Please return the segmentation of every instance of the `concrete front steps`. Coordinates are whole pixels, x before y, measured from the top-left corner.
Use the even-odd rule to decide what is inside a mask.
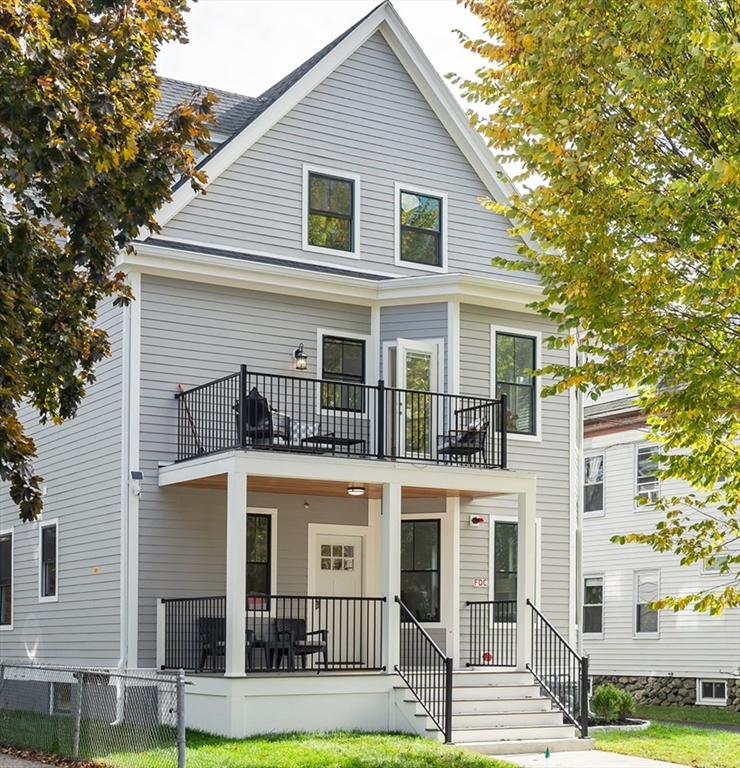
[[[455,744],[486,754],[515,754],[544,752],[548,747],[551,752],[593,749],[593,741],[576,738],[574,726],[564,725],[561,712],[554,708],[550,700],[541,696],[539,687],[529,673],[505,671],[493,672],[486,670],[454,671],[453,684],[453,719],[452,740]],[[419,734],[442,741],[443,737],[412,693],[404,687],[402,699],[409,719]]]

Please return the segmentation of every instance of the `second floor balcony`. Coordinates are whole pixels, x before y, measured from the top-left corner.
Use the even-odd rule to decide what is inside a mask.
[[[496,399],[387,387],[381,379],[374,385],[255,372],[242,365],[238,372],[191,389],[178,392],[177,462],[229,450],[279,451],[289,454],[322,454],[355,458],[441,464],[492,469],[506,469],[506,396]]]

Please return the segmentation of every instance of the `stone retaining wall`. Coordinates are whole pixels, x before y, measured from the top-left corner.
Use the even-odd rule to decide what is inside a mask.
[[[646,705],[683,707],[696,705],[696,678],[625,676],[613,675],[615,676],[593,676],[593,688],[605,683],[611,683],[618,687],[626,690],[633,694],[637,703]],[[740,712],[740,680],[727,680],[727,706],[716,708]]]

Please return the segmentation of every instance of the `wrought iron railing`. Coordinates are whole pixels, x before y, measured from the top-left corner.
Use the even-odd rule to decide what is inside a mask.
[[[526,603],[532,610],[532,638],[531,660],[527,666],[543,690],[580,732],[582,738],[588,737],[588,657],[579,655],[528,598]]]
[[[386,387],[383,381],[370,385],[252,372],[242,365],[239,372],[191,389],[178,391],[177,461],[233,449],[252,449],[338,455],[504,469],[507,460],[506,395],[499,400]]]
[[[283,673],[304,670],[324,671],[339,670],[383,670],[383,604],[386,598],[303,596],[273,596],[252,594],[247,597],[245,649],[246,657],[246,672]],[[226,645],[226,597],[161,599],[164,609],[164,653],[163,668],[213,672],[225,671]]]
[[[445,743],[452,743],[453,662],[451,658],[447,657],[400,599],[397,595],[395,599],[400,608],[400,661],[395,669],[436,726],[444,735]]]
[[[467,666],[515,667],[517,662],[517,623],[516,600],[501,600],[497,601],[467,601],[466,605],[469,609],[469,658]]]

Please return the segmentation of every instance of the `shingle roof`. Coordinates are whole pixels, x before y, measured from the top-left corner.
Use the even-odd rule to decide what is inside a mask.
[[[287,267],[300,270],[377,281],[393,279],[393,277],[357,271],[329,265],[309,264],[282,258],[236,252],[226,249],[202,245],[192,245],[149,236],[145,242],[150,245],[194,253],[217,256],[256,263]]]
[[[599,417],[606,418],[620,416],[630,413],[639,413],[639,409],[635,404],[635,395],[627,397],[595,404],[584,407],[584,420],[589,421]]]

